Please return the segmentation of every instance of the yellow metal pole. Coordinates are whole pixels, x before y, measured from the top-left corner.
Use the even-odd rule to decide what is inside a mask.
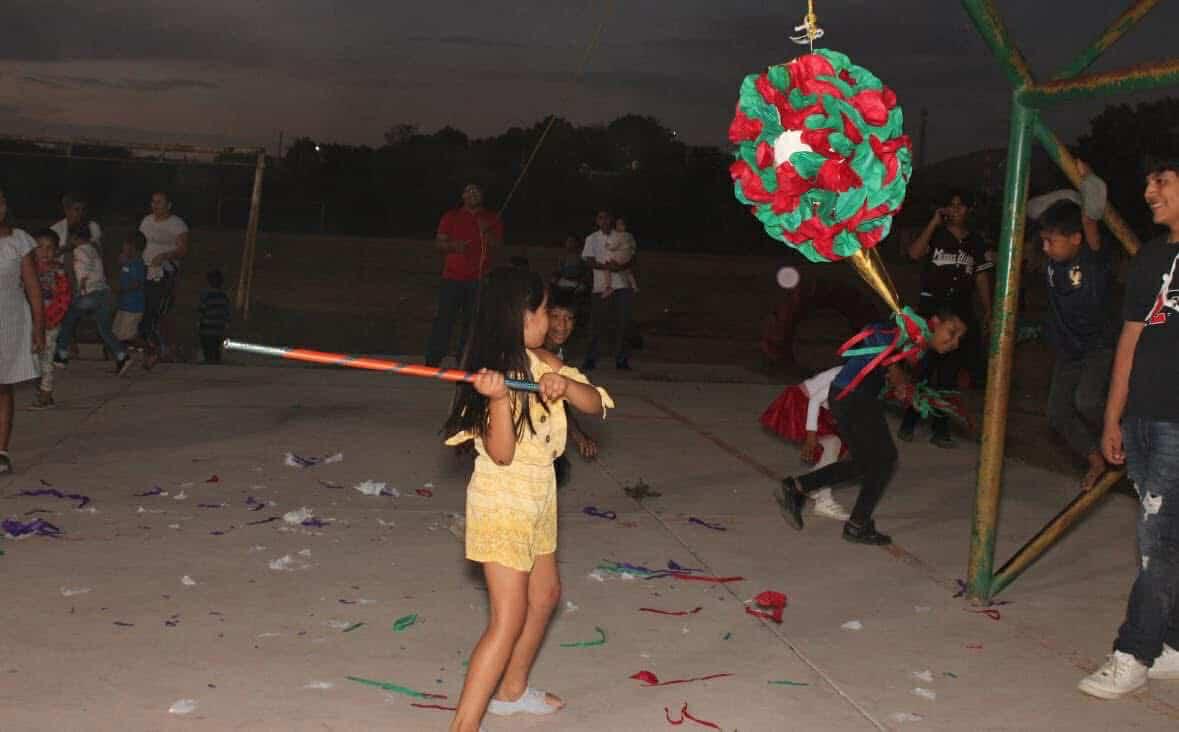
[[[1069,528],[1095,506],[1124,475],[1124,471],[1110,471],[1089,490],[1081,493],[1063,509],[1030,540],[1013,555],[994,575],[989,589],[991,597],[998,594],[1067,532]]]
[[[251,197],[251,204],[245,243],[243,250],[241,270],[239,274],[239,283],[236,298],[236,306],[242,313],[243,320],[248,320],[249,310],[250,290],[252,286],[253,271],[260,214],[266,157],[265,151],[261,149],[258,153]]]

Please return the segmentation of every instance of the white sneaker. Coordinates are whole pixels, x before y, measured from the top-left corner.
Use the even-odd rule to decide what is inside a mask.
[[[1081,680],[1077,688],[1082,692],[1101,699],[1114,700],[1143,688],[1147,681],[1147,667],[1131,655],[1116,650],[1097,671]]]
[[[1173,648],[1168,645],[1164,645],[1163,650],[1147,673],[1148,678],[1159,680],[1179,680],[1179,650]]]
[[[813,501],[813,511],[816,515],[845,522],[850,519],[850,514],[833,496],[830,488],[825,488],[818,491],[811,496]]]

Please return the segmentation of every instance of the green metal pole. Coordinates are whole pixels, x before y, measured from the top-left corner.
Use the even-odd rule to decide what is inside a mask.
[[[962,6],[973,22],[980,35],[990,48],[1014,87],[1019,88],[1033,81],[1027,61],[1009,37],[1000,15],[990,0],[962,0]]]
[[[1081,73],[1100,57],[1105,51],[1115,43],[1152,9],[1158,4],[1161,0],[1138,0],[1120,16],[1068,66],[1053,78],[1060,79],[1065,79],[1077,76]]]
[[[1179,83],[1179,59],[1169,59],[1158,63],[1140,65],[1124,70],[1090,75],[1028,86],[1019,92],[1019,100],[1026,105],[1036,107],[1112,94],[1148,91]]]
[[[1080,188],[1081,178],[1076,165],[1077,161],[1067,148],[1037,115],[1033,127],[1034,134],[1050,157],[1061,169],[1076,188]],[[1141,245],[1136,234],[1110,203],[1106,209],[1102,220],[1131,256],[1136,254]]]
[[[973,519],[968,576],[968,593],[971,600],[990,600],[997,522],[1001,492],[1008,405],[1017,321],[1019,288],[1032,140],[1032,125],[1037,113],[1019,102],[1017,92],[1013,92],[1002,224],[1000,235],[989,358],[975,508]]]

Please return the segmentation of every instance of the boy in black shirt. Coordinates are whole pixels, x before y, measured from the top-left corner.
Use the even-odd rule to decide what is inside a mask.
[[[1164,225],[1169,231],[1143,246],[1131,263],[1123,309],[1124,322],[1117,345],[1101,443],[1104,456],[1113,465],[1125,462],[1142,504],[1137,530],[1140,555],[1140,568],[1130,594],[1125,618],[1106,664],[1078,684],[1080,691],[1100,698],[1114,699],[1141,689],[1149,679],[1179,680],[1179,413],[1179,281],[1174,279],[1179,266],[1179,157],[1148,162],[1145,198],[1156,224]]]
[[[1072,451],[1089,463],[1080,486],[1086,490],[1092,487],[1108,467],[1100,452],[1098,427],[1102,423],[1117,324],[1108,312],[1112,271],[1109,247],[1103,247],[1094,220],[1083,215],[1081,205],[1063,199],[1046,209],[1039,220],[1043,250],[1047,258],[1045,270],[1049,298],[1048,336],[1055,353],[1048,405],[1049,424],[1065,439]]]
[[[961,350],[946,354],[929,353],[925,371],[930,386],[939,389],[958,389],[958,372],[964,367],[968,369],[976,383],[981,381],[985,365],[981,356],[981,336],[988,328],[979,326],[974,315],[974,298],[978,298],[984,317],[989,319],[991,310],[991,291],[987,273],[994,265],[986,256],[986,246],[980,236],[969,229],[966,223],[971,203],[969,196],[962,191],[951,191],[945,207],[937,209],[925,228],[909,248],[909,256],[915,260],[925,260],[921,278],[921,291],[917,311],[926,318],[942,308],[958,313],[968,328]],[[955,446],[947,416],[933,418],[931,443],[947,448]],[[919,418],[917,411],[908,410],[897,435],[904,440],[911,440]]]

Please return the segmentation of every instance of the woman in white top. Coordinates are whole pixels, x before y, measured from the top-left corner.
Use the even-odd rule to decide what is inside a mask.
[[[144,262],[147,268],[147,277],[144,288],[145,310],[140,325],[140,334],[148,347],[148,353],[144,361],[145,368],[150,368],[158,361],[162,344],[160,325],[171,309],[180,263],[188,252],[189,230],[185,222],[179,217],[172,213],[172,205],[167,193],[155,191],[151,198],[151,213],[142,220],[138,230],[144,234],[147,243],[143,255]]]
[[[24,231],[13,226],[4,194],[0,190],[0,475],[12,472],[12,464],[8,451],[14,416],[14,384],[35,378],[38,374],[34,353],[38,353],[45,347],[44,338],[43,301],[34,258],[35,241]]]

